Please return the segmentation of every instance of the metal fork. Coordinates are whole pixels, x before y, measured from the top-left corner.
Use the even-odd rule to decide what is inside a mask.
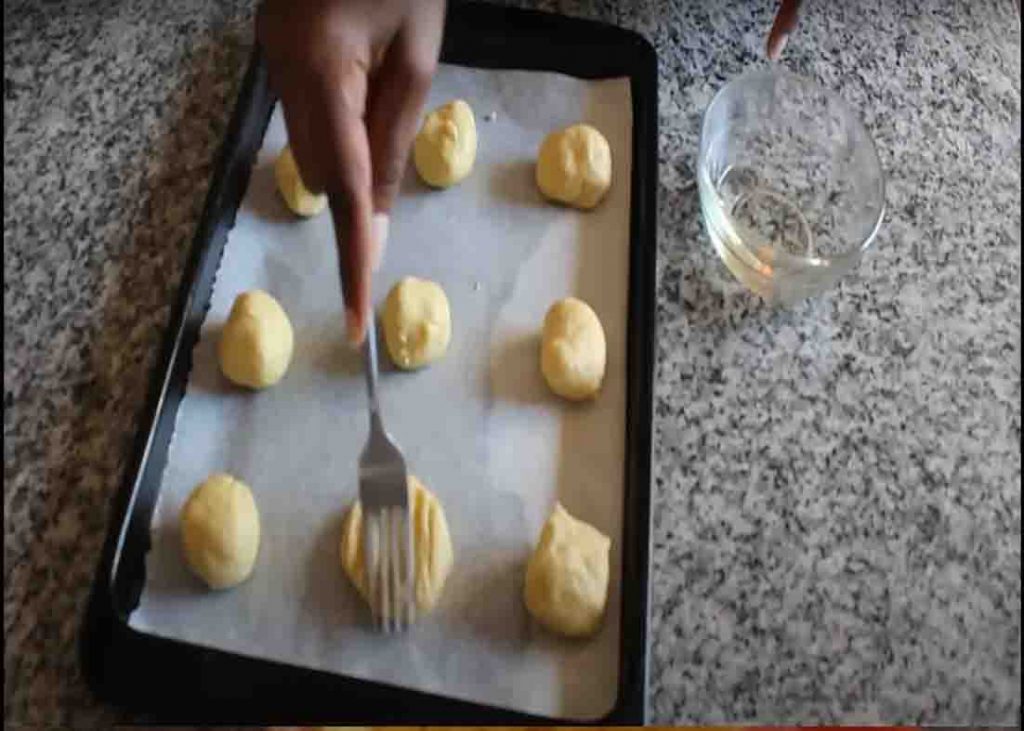
[[[383,426],[377,395],[378,366],[375,320],[371,309],[364,349],[364,363],[369,409],[369,435],[359,460],[359,496],[363,513],[364,535],[364,557],[369,603],[379,626],[385,632],[404,630],[416,617],[413,597],[414,577],[414,560],[407,469],[403,455]]]

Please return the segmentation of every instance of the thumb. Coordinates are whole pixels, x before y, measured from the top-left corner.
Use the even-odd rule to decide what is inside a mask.
[[[367,124],[373,167],[373,205],[375,211],[386,213],[390,210],[403,176],[410,148],[418,125],[420,113],[427,96],[436,66],[443,24],[443,7],[431,7],[437,4],[424,1],[416,5],[416,9],[394,36],[372,80],[373,84],[367,110]]]

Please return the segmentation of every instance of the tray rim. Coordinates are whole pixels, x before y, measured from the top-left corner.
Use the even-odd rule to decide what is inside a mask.
[[[170,401],[175,413],[191,368],[191,352],[208,306],[216,271],[276,99],[269,88],[262,53],[255,45],[216,163],[215,171],[190,250],[160,356],[153,369],[150,389],[121,485],[112,502],[108,529],[83,622],[80,651],[86,678],[96,696],[125,708],[172,722],[318,722],[377,723],[592,724],[632,724],[645,722],[647,687],[651,464],[655,307],[657,156],[657,60],[653,47],[637,33],[600,22],[476,3],[457,4],[449,8],[441,62],[477,67],[554,71],[585,78],[630,77],[633,112],[627,355],[626,448],[623,469],[622,579],[618,694],[610,713],[599,719],[548,718],[308,668],[210,649],[133,630],[122,606],[136,604],[142,583],[126,584],[124,576],[137,576],[149,546],[148,521],[140,519],[136,506],[150,470],[163,471],[157,438]],[[178,668],[187,679],[185,692],[161,693],[131,670],[137,663],[155,661],[169,673]],[[289,688],[288,701],[271,708],[254,701],[283,687]],[[535,42],[510,64],[508,40],[511,35]],[[205,288],[205,302],[196,302]]]

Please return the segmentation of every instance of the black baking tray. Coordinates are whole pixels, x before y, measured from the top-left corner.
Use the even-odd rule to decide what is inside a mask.
[[[253,53],[230,124],[190,254],[124,481],[116,496],[83,627],[81,649],[85,674],[97,696],[153,721],[162,723],[456,725],[573,723],[564,719],[548,719],[270,661],[250,658],[137,632],[128,625],[128,616],[137,605],[145,579],[145,558],[150,546],[149,529],[179,405],[185,393],[193,350],[210,301],[214,279],[276,98],[268,87],[265,63],[258,47]],[[475,67],[554,71],[582,78],[629,77],[633,108],[628,335],[627,439],[624,484],[619,689],[614,709],[598,723],[629,725],[645,721],[650,503],[650,477],[656,238],[657,135],[657,61],[653,48],[637,34],[602,23],[480,4],[454,4],[448,11],[441,61]]]

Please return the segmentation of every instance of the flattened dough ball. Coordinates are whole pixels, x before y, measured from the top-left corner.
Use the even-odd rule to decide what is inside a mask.
[[[606,342],[603,328],[598,317],[591,307],[581,300],[570,297],[558,301],[549,308],[544,320],[541,344],[541,369],[547,383],[555,394],[571,400],[583,400],[595,396],[600,389],[604,377],[606,361]]]
[[[599,628],[605,609],[608,591],[610,539],[592,526],[571,516],[560,504],[556,504],[544,527],[539,541],[527,564],[524,597],[527,609],[534,618],[551,631],[570,637],[590,636]]]
[[[275,162],[274,171],[278,190],[290,210],[297,215],[305,217],[312,217],[324,210],[328,202],[326,194],[315,194],[309,191],[301,179],[298,167],[290,147],[286,146],[279,155]]]
[[[445,354],[451,339],[451,317],[448,299],[440,285],[432,281],[411,277],[404,277],[391,288],[384,305],[382,323],[387,348],[392,362],[400,368],[408,370],[417,369],[437,360]]]
[[[477,134],[474,116],[471,108],[464,100],[456,99],[428,113],[415,139],[413,154],[416,169],[425,183],[434,187],[445,188],[455,184],[467,177],[474,164],[477,148]]]
[[[576,124],[549,134],[544,140],[539,150],[536,168],[537,185],[545,197],[561,203],[583,209],[590,209],[598,204],[610,187],[612,174],[612,164],[610,148],[606,138],[594,127],[584,124]]]
[[[255,389],[261,389],[272,385],[279,381],[286,371],[292,357],[294,340],[292,327],[286,313],[276,299],[262,290],[251,290],[241,294],[235,299],[231,311],[222,331],[218,345],[218,356],[222,372],[228,379],[237,384]]]
[[[194,489],[187,500],[181,513],[180,524],[184,556],[191,570],[213,589],[229,588],[246,580],[252,572],[258,552],[260,537],[260,520],[255,500],[248,486],[233,476],[222,473],[212,475]]]
[[[415,598],[418,609],[422,612],[430,611],[438,602],[453,564],[453,549],[446,519],[440,502],[417,478],[410,474],[408,480],[410,495],[410,507],[415,555]],[[365,600],[369,602],[363,548],[363,522],[360,502],[356,500],[344,518],[340,546],[340,557],[343,570]]]

